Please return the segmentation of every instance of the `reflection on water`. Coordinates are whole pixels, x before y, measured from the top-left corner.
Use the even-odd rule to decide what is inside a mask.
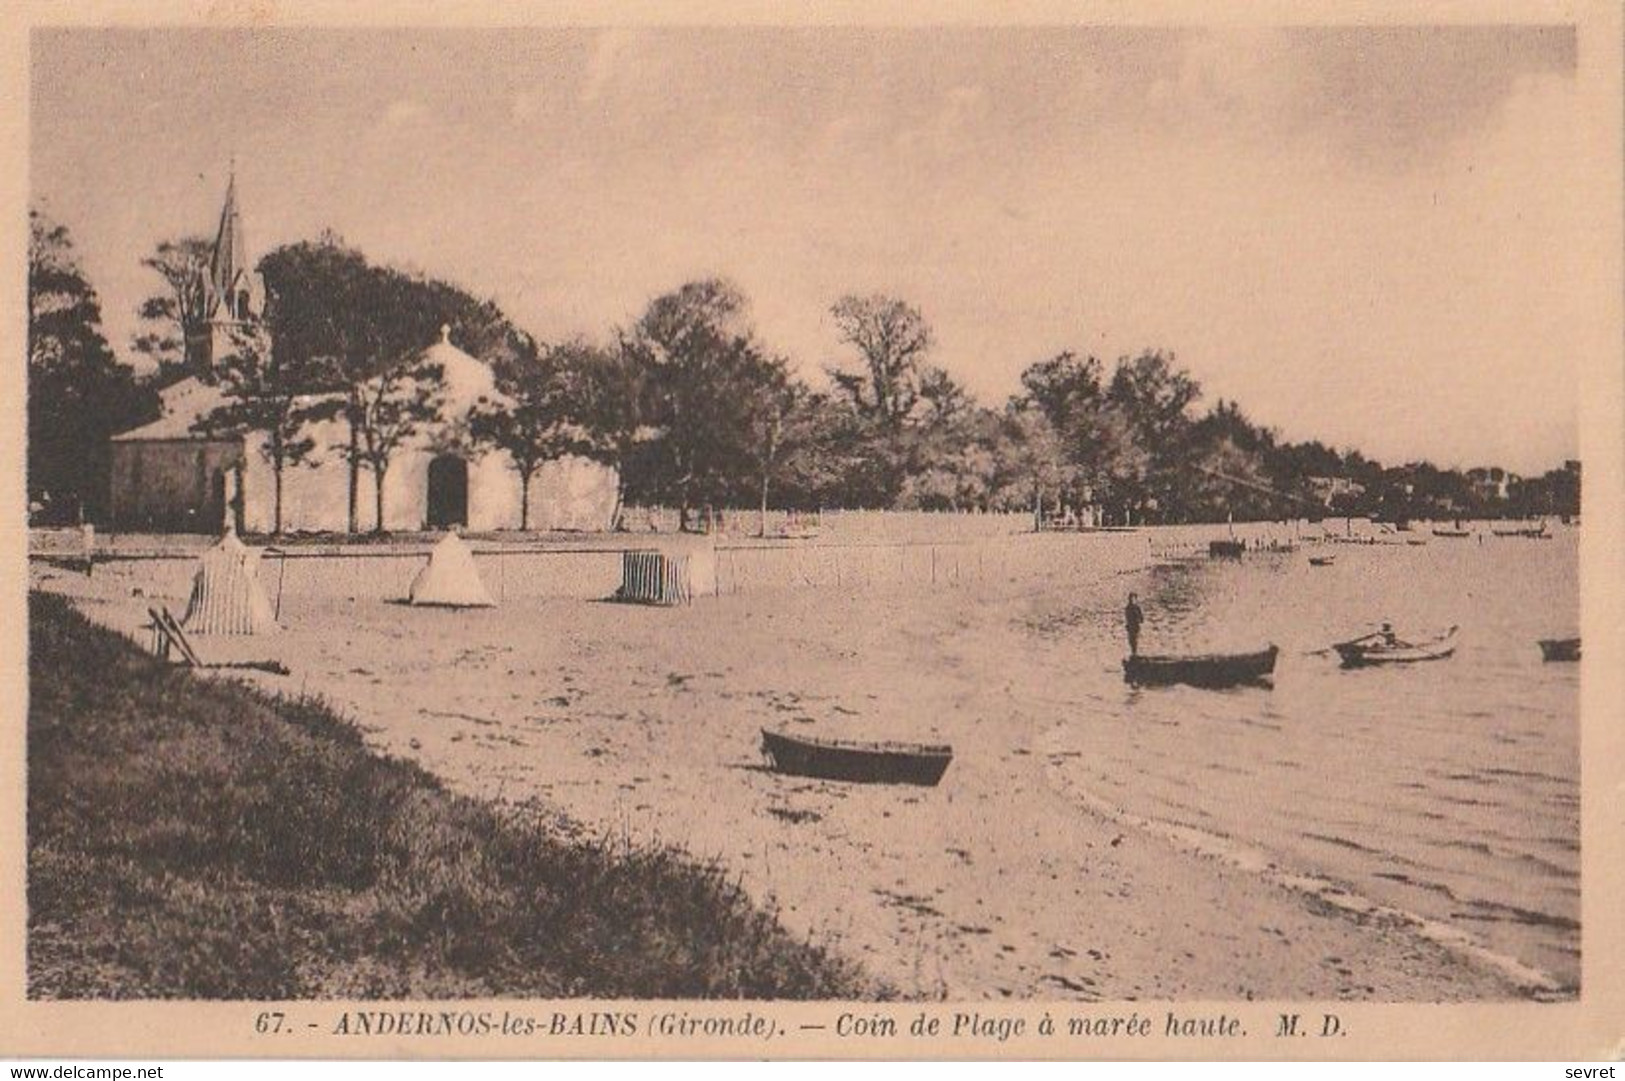
[[[1435,541],[1425,546],[1339,547],[1334,566],[1309,567],[1305,552],[1163,566],[1114,580],[1108,593],[1037,598],[1026,618],[1026,631],[1079,658],[1115,659],[1122,654],[1121,606],[1128,590],[1138,591],[1147,619],[1141,647],[1152,652],[1243,650],[1273,642],[1281,647],[1274,688],[1217,692],[1178,688],[1138,691],[1097,681],[1083,710],[1054,732],[1068,777],[1096,798],[1135,816],[1185,826],[1262,851],[1284,868],[1342,883],[1365,898],[1467,931],[1485,947],[1577,987],[1579,971],[1578,664],[1544,664],[1536,640],[1578,633],[1577,533],[1567,531],[1554,540]],[[1402,633],[1462,626],[1456,657],[1417,665],[1348,671],[1318,650],[1387,619]]]

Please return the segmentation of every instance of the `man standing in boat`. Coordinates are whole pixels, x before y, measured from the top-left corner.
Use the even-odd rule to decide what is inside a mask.
[[[1139,636],[1144,619],[1143,613],[1137,602],[1137,594],[1131,592],[1124,610],[1125,625],[1130,649],[1131,656],[1137,656]]]

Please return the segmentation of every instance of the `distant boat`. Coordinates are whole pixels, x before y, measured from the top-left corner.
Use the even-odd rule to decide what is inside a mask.
[[[1425,538],[1417,537],[1410,537],[1406,539],[1406,544],[1409,546],[1423,546],[1428,543]]]
[[[1309,565],[1314,566],[1321,567],[1333,565],[1335,561],[1335,554],[1329,554],[1327,555],[1313,556],[1309,557]]]
[[[1519,537],[1535,539],[1545,539],[1550,536],[1545,523],[1541,522],[1536,527],[1522,526],[1507,529],[1492,527],[1492,531],[1496,536],[1505,537]]]
[[[1341,657],[1343,665],[1350,668],[1394,664],[1403,664],[1442,659],[1452,656],[1455,650],[1458,627],[1453,626],[1444,633],[1424,642],[1416,643],[1400,640],[1390,646],[1379,634],[1368,635],[1358,639],[1336,644],[1332,647]]]
[[[1240,540],[1229,539],[1211,540],[1209,546],[1209,557],[1216,559],[1241,559],[1245,551],[1245,543]]]
[[[1577,637],[1562,639],[1542,640],[1538,643],[1543,655],[1543,660],[1547,662],[1576,662],[1581,660],[1581,639]]]
[[[934,786],[940,781],[953,757],[951,746],[895,742],[874,742],[824,739],[796,736],[763,728],[761,732],[763,751],[777,772],[817,778],[862,783],[880,783]]]
[[[1209,689],[1220,689],[1250,684],[1270,683],[1279,649],[1272,644],[1260,651],[1240,654],[1172,655],[1136,655],[1123,659],[1125,681],[1136,686],[1164,686],[1180,684]]]
[[[1471,530],[1442,528],[1436,527],[1432,529],[1432,534],[1437,537],[1452,538],[1467,538],[1472,535]]]

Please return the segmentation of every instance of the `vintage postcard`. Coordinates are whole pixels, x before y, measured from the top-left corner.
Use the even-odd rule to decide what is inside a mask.
[[[27,5],[5,14],[7,559],[0,1054],[134,1057],[1615,1058],[1625,1046],[1625,792],[1620,9],[1607,3],[1340,5],[339,5],[266,3]]]

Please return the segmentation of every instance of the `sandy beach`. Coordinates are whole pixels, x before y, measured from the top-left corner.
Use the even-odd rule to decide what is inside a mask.
[[[1381,909],[1342,905],[1164,831],[1145,829],[1069,791],[1064,758],[1044,736],[1058,722],[1050,682],[1067,657],[1055,649],[1011,650],[1009,626],[1031,608],[1033,588],[1007,584],[916,593],[795,590],[706,598],[687,608],[659,609],[561,599],[527,599],[477,611],[415,609],[385,600],[290,596],[283,603],[284,632],[273,638],[207,640],[213,657],[274,656],[293,669],[291,677],[234,674],[278,691],[321,695],[353,717],[380,751],[413,759],[461,792],[534,808],[588,834],[679,845],[701,858],[718,860],[791,928],[852,956],[907,997],[962,999],[1341,999],[1435,1001],[1516,997],[1530,990],[1502,969]],[[942,784],[933,789],[835,784],[778,775],[764,768],[758,741],[763,725],[818,735],[951,742],[957,755]],[[89,580],[56,572],[36,584],[74,594],[92,618],[132,633],[144,617],[146,599],[129,595],[140,569],[113,565]],[[1116,584],[1105,575],[1079,588],[1115,595]]]

